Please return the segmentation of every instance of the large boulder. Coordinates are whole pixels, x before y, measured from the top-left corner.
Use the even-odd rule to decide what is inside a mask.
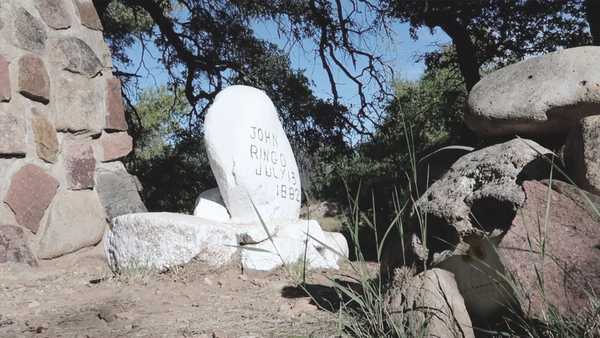
[[[436,150],[420,158],[416,165],[417,182],[416,180],[417,188],[415,192],[417,194],[416,198],[420,197],[420,194],[425,192],[430,185],[442,177],[458,159],[474,150],[472,147],[462,146],[447,146]]]
[[[517,302],[511,288],[504,277],[505,271],[495,248],[504,233],[510,229],[519,209],[523,207],[527,198],[520,184],[526,179],[545,179],[550,173],[550,163],[543,157],[552,155],[551,151],[530,140],[516,139],[467,154],[454,163],[447,173],[430,187],[415,203],[411,221],[412,229],[407,229],[404,241],[392,241],[387,244],[382,261],[382,274],[389,277],[397,266],[414,264],[436,266],[453,272],[471,315],[482,321],[497,316],[501,311],[517,308]]]
[[[104,241],[106,254],[110,266],[113,271],[118,272],[134,269],[151,269],[163,270],[187,263],[196,257],[201,261],[211,266],[220,266],[230,263],[237,251],[238,244],[236,233],[233,228],[194,216],[170,213],[140,213],[124,215],[114,218],[110,230],[106,232]]]
[[[572,130],[569,134],[564,151],[564,157],[566,165],[570,175],[580,187],[594,194],[600,195],[600,116],[591,116],[583,119]]]
[[[386,307],[391,319],[397,327],[408,328],[410,333],[415,333],[419,336],[428,337],[474,337],[473,327],[462,296],[452,273],[441,269],[431,269],[414,276],[410,270],[405,269],[397,273],[390,287],[386,293]]]
[[[552,179],[554,180],[547,179],[540,182],[547,186],[551,186],[552,189],[569,198],[575,202],[580,207],[588,212],[592,218],[598,222],[600,222],[600,196],[589,193],[572,184],[560,180]]]
[[[539,182],[527,181],[522,184],[527,200],[514,220],[513,224],[500,243],[498,251],[508,272],[516,279],[517,292],[521,297],[521,306],[526,315],[543,318],[543,312],[551,304],[564,314],[569,313],[577,313],[580,309],[589,307],[589,292],[596,295],[600,293],[600,221],[593,219],[589,211],[583,208],[567,196],[558,192]]]
[[[465,121],[470,128],[480,134],[487,136],[511,136],[517,134],[529,137],[552,134],[566,134],[572,126],[584,116],[600,113],[600,69],[597,65],[600,54],[600,47],[588,46],[567,49],[532,58],[507,66],[484,77],[471,90],[468,100],[468,111],[465,115]]]
[[[277,110],[269,98],[263,91],[248,86],[231,86],[220,92],[206,115],[204,127],[205,133],[205,144],[211,167],[216,179],[222,196],[233,222],[242,223],[254,223],[259,222],[254,206],[264,219],[278,221],[294,221],[298,219],[301,200],[301,187],[299,173],[295,158],[278,116]]]
[[[427,191],[415,202],[412,220],[412,229],[408,232],[406,246],[411,252],[402,253],[400,247],[401,243],[392,242],[385,251],[383,259],[384,271],[391,272],[394,267],[413,262],[417,259],[438,263],[450,256],[466,254],[472,244],[478,244],[484,237],[497,237],[509,229],[517,211],[525,201],[525,195],[519,183],[526,179],[543,179],[549,175],[549,163],[542,157],[552,155],[551,151],[542,147],[533,141],[522,139],[515,139],[504,143],[495,145],[467,154],[454,163],[443,177],[431,185]],[[420,245],[427,244],[426,250]]]
[[[331,233],[323,232],[318,223],[314,221],[299,221],[275,226],[277,233],[270,233],[261,225],[241,225],[210,220],[195,216],[170,213],[139,213],[120,216],[112,219],[112,225],[105,235],[105,250],[111,269],[116,272],[132,269],[152,269],[163,270],[190,262],[193,258],[213,267],[219,267],[229,264],[239,264],[246,269],[268,271],[286,265],[302,262],[306,256],[307,268],[337,268],[340,260],[348,256],[348,248],[345,239]]]

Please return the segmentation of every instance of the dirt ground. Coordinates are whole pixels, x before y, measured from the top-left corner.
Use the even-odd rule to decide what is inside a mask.
[[[198,262],[166,273],[138,272],[123,276],[112,276],[99,249],[95,248],[53,261],[41,261],[39,268],[29,268],[23,265],[5,264],[0,266],[0,337],[245,337],[325,337],[340,336],[335,311],[318,308],[312,299],[295,287],[293,280],[284,269],[270,273],[244,272],[238,267],[210,271]],[[336,295],[328,279],[349,271],[346,267],[339,271],[314,271],[308,274],[307,281],[322,305],[336,302]]]

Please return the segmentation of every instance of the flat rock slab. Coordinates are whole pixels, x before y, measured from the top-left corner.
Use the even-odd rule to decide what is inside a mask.
[[[286,264],[295,264],[303,261],[306,253],[307,268],[338,268],[337,263],[348,255],[348,246],[343,236],[323,232],[316,221],[303,221],[287,224],[279,224],[277,234],[271,234],[271,240],[261,225],[243,225],[219,222],[194,216],[171,213],[139,213],[120,216],[113,219],[111,230],[105,234],[105,251],[113,271],[122,271],[134,268],[148,268],[162,270],[187,263],[193,259],[198,260],[213,267],[219,267],[230,264],[240,264],[246,269],[269,271]],[[256,244],[244,244],[254,240]],[[307,237],[307,231],[311,236]]]
[[[299,220],[293,223],[277,225],[277,232],[270,238],[253,245],[242,245],[241,250],[241,259],[243,268],[262,271],[270,271],[285,265],[303,264],[308,269],[339,269],[338,263],[348,257],[348,244],[343,235],[336,233],[324,232],[318,222],[313,220]]]
[[[54,100],[56,104],[55,123],[57,130],[65,132],[85,132],[91,135],[97,135],[101,133],[105,123],[104,105],[102,100],[94,99],[89,98],[98,98],[102,97],[102,91],[94,83],[93,79],[67,73],[53,78],[55,81],[55,86],[61,89],[59,93],[55,93]]]
[[[121,83],[119,79],[115,78],[111,78],[106,81],[106,119],[105,129],[110,130],[126,131],[128,127],[125,117],[125,113],[121,90]]]
[[[76,37],[60,38],[53,46],[53,60],[61,65],[64,70],[92,77],[99,73],[102,69],[102,63],[91,47],[82,40]]]
[[[102,31],[103,29],[102,25],[94,6],[93,2],[90,0],[76,0],[75,3],[76,3],[82,25],[90,29],[95,30]]]
[[[19,86],[19,93],[32,100],[46,104],[50,102],[50,79],[44,63],[40,58],[31,54],[28,54],[21,57],[18,62],[19,68],[19,76],[18,80]]]
[[[26,239],[23,229],[17,226],[11,225],[0,225],[0,264],[10,262],[27,264],[31,266],[37,266],[38,264],[35,257],[31,251]]]
[[[566,165],[570,175],[580,187],[596,195],[600,195],[600,116],[589,116],[579,121],[569,134],[564,152],[564,157]]]
[[[11,97],[11,91],[9,67],[9,62],[4,56],[0,55],[0,102],[6,102],[10,101]]]
[[[49,163],[55,163],[57,160],[59,148],[58,140],[56,130],[54,126],[46,117],[41,114],[36,112],[32,118],[32,126],[36,148],[36,152],[39,158]]]
[[[47,25],[52,28],[57,30],[71,28],[71,19],[65,6],[64,0],[36,0],[35,5],[42,18]]]
[[[9,107],[0,106],[0,155],[6,157],[10,156],[21,157],[25,156],[26,152],[26,124],[21,114],[16,114],[9,110]]]
[[[96,166],[96,162],[90,140],[65,140],[63,148],[67,183],[67,187],[72,190],[92,189],[95,184],[94,178]]]
[[[597,64],[600,57],[600,46],[587,46],[567,49],[528,59],[505,67],[486,76],[477,83],[470,92],[468,100],[468,111],[465,116],[465,121],[470,128],[480,134],[487,136],[509,136],[517,134],[530,137],[549,134],[566,134],[573,125],[584,116],[600,113],[600,69]]]
[[[103,133],[100,138],[100,142],[102,150],[102,161],[105,162],[114,161],[122,158],[128,155],[132,151],[133,145],[133,140],[131,136],[126,132],[117,132],[115,133]]]
[[[235,232],[230,228],[224,227],[217,223],[193,216],[170,213],[140,213],[120,216],[113,219],[111,229],[105,233],[105,252],[111,269],[116,272],[120,272],[135,269],[150,269],[163,270],[187,263],[196,257],[200,260],[212,266],[221,266],[232,261],[238,246]]]
[[[38,257],[45,259],[57,257],[73,252],[82,248],[94,245],[100,241],[107,225],[105,214],[97,195],[94,191],[89,190],[87,191],[62,191],[57,195],[53,204],[50,209],[47,224],[40,241],[38,252]]]
[[[218,184],[221,194],[234,222],[247,223],[254,223],[258,222],[250,197],[263,218],[269,220],[294,221],[298,219],[302,195],[299,172],[294,155],[279,118],[276,108],[265,93],[255,88],[244,86],[231,86],[218,94],[205,119],[205,143],[212,170]]]
[[[46,47],[46,43],[48,38],[44,23],[35,17],[26,10],[22,8],[18,8],[14,14],[15,39],[19,47],[32,52],[42,53]]]
[[[19,225],[26,227],[34,233],[38,231],[40,222],[48,206],[56,194],[59,184],[57,180],[48,174],[41,168],[32,164],[28,164],[21,168],[18,172],[13,175],[8,192],[5,198],[6,202],[15,214],[16,219]]]
[[[140,197],[135,180],[126,170],[123,164],[119,162],[115,162],[108,164],[104,164],[97,167],[96,180],[96,188],[101,202],[105,209],[106,215],[109,220],[115,217],[127,214],[146,212],[147,210]]]

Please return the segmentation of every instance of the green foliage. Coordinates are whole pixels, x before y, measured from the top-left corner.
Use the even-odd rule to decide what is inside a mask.
[[[164,87],[157,89],[147,89],[140,93],[132,115],[137,115],[132,129],[137,132],[134,153],[128,158],[127,165],[129,170],[140,178],[143,186],[143,200],[150,211],[168,211],[190,213],[193,209],[195,200],[200,192],[215,187],[216,183],[209,166],[204,146],[201,132],[196,131],[193,135],[183,127],[189,110],[187,103],[180,96],[169,91]]]
[[[547,53],[562,48],[567,48],[589,44],[591,39],[586,18],[585,0],[485,1],[472,0],[462,1],[422,1],[386,0],[388,15],[398,18],[402,22],[409,22],[411,35],[416,39],[418,28],[425,27],[430,29],[441,28],[452,40],[457,52],[451,60],[442,58],[443,51],[435,51],[425,56],[429,64],[449,61],[459,67],[469,90],[480,78],[480,68],[491,63],[497,66],[503,66],[520,60],[527,56]]]
[[[135,8],[124,6],[121,2],[115,1],[107,2],[104,12],[103,19],[104,35],[108,42],[113,58],[124,64],[130,63],[132,59],[126,54],[126,49],[134,44],[136,37],[151,32],[154,26],[154,23],[148,14]],[[97,9],[100,4],[96,4]]]
[[[450,144],[468,144],[474,142],[473,134],[467,129],[462,120],[462,114],[467,95],[462,78],[457,72],[450,68],[429,68],[420,80],[414,81],[399,80],[395,84],[396,98],[389,103],[382,124],[376,131],[372,141],[358,144],[350,155],[338,154],[333,149],[324,147],[317,153],[317,157],[326,158],[312,168],[312,180],[313,194],[322,199],[334,200],[345,206],[346,187],[350,187],[353,191],[360,186],[359,206],[364,210],[369,210],[376,215],[380,224],[389,222],[394,216],[393,198],[406,199],[409,185],[414,182],[412,175],[413,161],[440,147]]]

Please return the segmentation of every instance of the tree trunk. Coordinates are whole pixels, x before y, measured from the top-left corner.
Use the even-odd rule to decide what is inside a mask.
[[[475,48],[465,27],[459,23],[456,19],[449,18],[449,20],[443,20],[437,23],[451,38],[456,49],[458,60],[460,70],[465,81],[466,87],[468,91],[480,80],[479,68],[480,66],[477,60]]]
[[[600,46],[600,0],[585,0],[586,14],[586,19],[588,22],[593,41],[593,45]]]

